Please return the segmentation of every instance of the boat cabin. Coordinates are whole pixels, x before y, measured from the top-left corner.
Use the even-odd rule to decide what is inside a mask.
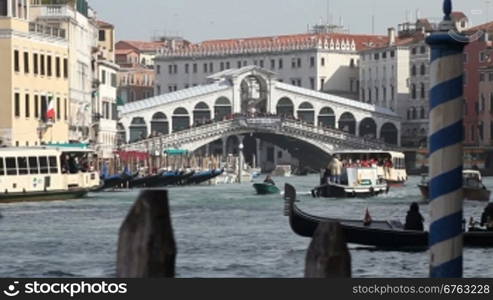
[[[333,153],[333,155],[338,155],[341,161],[345,162],[349,167],[368,168],[376,168],[378,177],[383,178],[390,184],[404,184],[407,180],[407,174],[405,166],[405,156],[403,152],[387,151],[365,150],[349,150],[347,151],[341,151]]]

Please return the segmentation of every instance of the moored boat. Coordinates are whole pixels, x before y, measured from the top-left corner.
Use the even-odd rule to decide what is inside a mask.
[[[463,185],[464,197],[466,200],[485,201],[490,201],[491,191],[487,189],[484,185],[482,181],[482,177],[480,172],[476,170],[463,170]],[[421,194],[424,199],[429,199],[429,182],[428,175],[424,174],[420,183],[418,184]]]
[[[221,175],[224,171],[224,169],[211,169],[213,170],[208,170],[194,173],[193,175],[186,179],[182,181],[183,186],[184,185],[195,185],[203,183]]]
[[[253,186],[256,191],[258,195],[278,194],[280,193],[280,189],[276,186],[272,184],[266,183],[255,183],[257,184],[253,184]]]
[[[28,147],[24,148],[0,148],[0,203],[31,201],[65,200],[83,197],[88,193],[101,187],[99,173],[90,170],[89,162],[93,153],[91,150],[75,148],[41,147]]]
[[[285,192],[285,215],[289,217],[291,229],[297,234],[304,237],[312,237],[316,229],[320,223],[329,222],[335,222],[339,223],[345,233],[347,242],[361,245],[374,247],[391,250],[426,250],[428,247],[428,232],[422,231],[405,230],[403,224],[399,221],[373,221],[368,225],[362,220],[350,220],[317,216],[311,215],[298,208],[296,204],[296,192],[295,188],[286,183]],[[473,230],[464,233],[464,245],[468,247],[493,247],[493,232],[489,231]]]

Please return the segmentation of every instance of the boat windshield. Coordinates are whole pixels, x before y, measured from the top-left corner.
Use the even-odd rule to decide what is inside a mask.
[[[92,152],[87,152],[83,151],[79,152],[75,151],[67,151],[62,153],[60,158],[62,170],[62,174],[75,174],[81,172],[90,172],[94,171],[94,165],[95,158]]]

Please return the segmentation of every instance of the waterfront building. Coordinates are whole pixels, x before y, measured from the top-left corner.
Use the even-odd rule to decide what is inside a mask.
[[[178,38],[172,39],[167,39],[163,38],[160,40],[151,42],[147,41],[128,41],[126,40],[120,41],[115,45],[116,51],[116,62],[120,67],[120,71],[118,77],[118,97],[122,103],[128,103],[152,97],[154,94],[155,72],[154,67],[154,59],[159,49],[171,44],[171,40],[175,43],[182,40]]]
[[[68,121],[69,111],[69,48],[66,30],[29,21],[30,3],[26,0],[0,0],[0,96],[2,108],[0,115],[0,145],[5,146],[33,146],[51,143],[65,143],[69,141],[69,125]],[[48,108],[52,110],[48,118]]]
[[[98,30],[95,20],[95,13],[88,5],[87,0],[31,0],[31,7],[29,11],[29,18],[34,21],[56,27],[65,31],[69,44],[69,62],[70,102],[69,124],[70,126],[70,140],[80,142],[89,142],[90,128],[92,120],[92,112],[93,72],[92,68],[93,52],[97,47]]]
[[[159,95],[202,85],[207,83],[207,78],[215,73],[231,69],[239,69],[250,65],[254,65],[275,72],[279,81],[296,86],[341,96],[352,99],[357,99],[359,90],[358,69],[359,51],[387,43],[387,37],[374,35],[360,35],[344,33],[325,32],[319,30],[305,34],[300,34],[220,40],[209,40],[194,44],[185,43],[181,45],[174,44],[162,49],[156,59],[156,76],[155,95]]]
[[[113,158],[115,145],[117,141],[117,122],[118,118],[117,103],[117,75],[120,67],[115,63],[115,31],[114,26],[108,23],[98,20],[98,51],[96,54],[94,63],[95,67],[95,90],[92,107],[93,113],[93,120],[91,134],[95,149],[100,158]]]

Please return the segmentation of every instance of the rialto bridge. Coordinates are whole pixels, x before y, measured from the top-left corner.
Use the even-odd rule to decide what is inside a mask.
[[[122,107],[121,114],[120,129],[128,143],[124,148],[136,150],[156,151],[168,148],[177,148],[195,151],[202,149],[207,152],[212,151],[208,145],[216,143],[221,154],[234,153],[237,146],[246,138],[254,141],[252,152],[259,161],[260,143],[277,145],[274,151],[263,156],[279,164],[279,149],[287,150],[292,155],[307,159],[306,155],[329,157],[332,151],[338,149],[386,149],[400,145],[400,118],[393,112],[384,108],[287,84],[277,81],[273,72],[254,66],[250,66],[241,69],[227,70],[209,77],[209,84],[178,91],[127,104]]]

